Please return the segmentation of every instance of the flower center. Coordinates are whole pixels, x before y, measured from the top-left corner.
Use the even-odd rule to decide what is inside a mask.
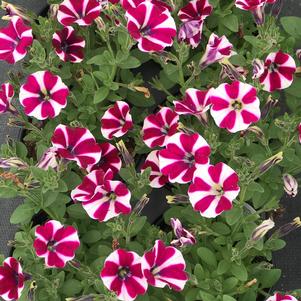
[[[160,270],[159,270],[158,266],[154,265],[151,269],[152,270],[150,270],[154,277],[155,276],[159,275]]]
[[[237,99],[235,100],[231,103],[231,107],[236,111],[240,111],[242,108],[242,104],[241,100]]]
[[[224,193],[223,187],[219,184],[214,184],[216,185],[213,185],[212,189],[214,194],[219,197],[221,197]]]
[[[47,90],[46,89],[42,89],[44,90],[41,90],[40,94],[40,98],[44,101],[49,101],[51,99],[50,95],[49,95]]]
[[[47,249],[51,252],[54,252],[55,251],[55,247],[56,241],[52,240],[50,241],[49,241],[47,245]]]
[[[271,62],[270,68],[271,72],[277,72],[278,70],[278,65],[277,64],[273,62],[272,64]]]
[[[142,36],[149,36],[150,35],[152,30],[151,29],[149,26],[145,26],[147,27],[141,28],[140,33]]]
[[[69,48],[69,44],[65,41],[61,43],[61,48],[63,52],[67,52]]]
[[[118,270],[118,277],[122,280],[123,280],[131,276],[131,272],[129,268],[130,267],[124,266],[126,267],[120,267]]]
[[[188,167],[192,167],[195,163],[195,159],[194,156],[190,153],[187,153],[184,158],[184,162],[188,164],[190,166]]]
[[[112,192],[112,193],[109,194],[109,199],[113,201],[115,201],[117,198],[116,194]]]
[[[161,132],[166,135],[167,134],[168,134],[169,129],[170,129],[168,125],[164,125],[161,129]]]

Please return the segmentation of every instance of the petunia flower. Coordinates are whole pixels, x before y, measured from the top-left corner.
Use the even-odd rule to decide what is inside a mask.
[[[284,295],[279,293],[275,293],[273,296],[269,297],[266,301],[299,301],[296,298],[290,295]]]
[[[179,116],[171,109],[167,107],[162,107],[156,114],[152,114],[146,117],[144,120],[142,131],[143,140],[146,145],[151,148],[165,146],[167,139],[171,136],[177,132]]]
[[[171,226],[173,229],[175,236],[176,234],[177,239],[171,241],[171,245],[175,247],[182,247],[196,244],[196,239],[194,236],[194,235],[184,228],[183,228],[182,224],[180,220],[176,218],[171,218],[170,221]]]
[[[118,138],[126,134],[133,126],[132,118],[130,112],[130,107],[126,102],[122,101],[117,101],[114,105],[105,112],[101,120],[101,132],[103,136],[107,139],[113,139],[114,136]]]
[[[212,218],[218,216],[223,212],[232,209],[232,201],[236,198],[239,193],[240,189],[238,185],[239,178],[235,171],[232,168],[225,164],[220,162],[215,165],[208,165],[199,167],[194,174],[193,181],[188,190],[189,199],[195,211],[199,211],[201,215],[208,218]]]
[[[87,169],[88,172],[92,172],[92,171],[101,169],[105,172],[109,170],[109,169],[115,174],[117,174],[121,168],[122,164],[117,148],[111,144],[107,142],[103,142],[105,143],[100,143],[99,146],[101,150],[101,157],[99,161],[96,164],[88,166]]]
[[[67,98],[69,94],[69,90],[67,86],[63,83],[61,78],[58,76],[53,74],[49,71],[38,71],[28,76],[25,84],[22,85],[20,89],[19,99],[21,104],[24,108],[25,114],[29,116],[34,117],[40,120],[44,120],[48,118],[52,119],[60,114],[61,110],[67,106]]]
[[[298,126],[298,138],[300,145],[301,143],[301,121]]]
[[[1,85],[0,94],[0,113],[4,113],[8,111],[13,110],[10,105],[12,99],[14,95],[14,89],[12,85],[8,83],[5,83]]]
[[[33,39],[32,31],[31,27],[27,26],[21,18],[17,16],[13,16],[9,22],[8,26],[0,29],[0,60],[4,60],[11,64],[13,64],[19,61],[25,57],[27,53],[27,49],[32,45]]]
[[[209,163],[210,147],[206,141],[202,136],[197,133],[191,134],[181,133],[177,133],[168,139],[165,149],[164,149],[159,152],[159,159],[160,169],[163,174],[168,176],[170,183],[187,183],[191,181],[194,173],[196,169],[199,165],[207,164]]]
[[[149,176],[150,183],[149,185],[153,188],[160,188],[164,186],[168,181],[168,177],[164,175],[160,172],[159,163],[159,150],[155,150],[151,152],[150,152],[141,168],[141,173],[143,173],[149,166],[151,169],[150,178]]]
[[[82,168],[86,168],[90,165],[96,164],[100,160],[101,156],[101,149],[96,142],[94,137],[88,129],[79,127],[73,128],[61,124],[57,126],[51,139],[53,147],[57,148],[57,151],[60,157],[69,160],[74,161]]]
[[[145,52],[162,51],[165,47],[173,45],[173,39],[176,35],[176,26],[175,22],[170,13],[167,9],[163,9],[149,1],[144,1],[139,5],[135,8],[128,8],[126,12],[127,24],[127,28],[130,34],[138,43],[138,47],[141,51]]]
[[[286,174],[283,175],[283,183],[284,191],[290,196],[295,198],[298,193],[298,182],[295,177],[294,177],[291,175],[286,173]]]
[[[0,296],[3,300],[8,301],[17,300],[19,299],[24,288],[25,275],[23,273],[21,265],[14,257],[9,257],[4,260],[2,265],[0,267]]]
[[[228,58],[237,53],[233,51],[233,46],[226,37],[227,36],[218,37],[216,34],[212,33],[209,38],[208,44],[207,44],[205,52],[200,61],[200,69],[204,69],[213,63],[221,61],[223,59]]]
[[[154,247],[143,255],[141,265],[143,273],[147,280],[148,284],[157,287],[162,288],[166,286],[176,291],[180,291],[183,290],[185,285],[188,280],[188,276],[185,271],[186,265],[185,261],[181,252],[175,248],[171,246],[165,246],[164,242],[160,240],[156,240]]]
[[[68,26],[59,31],[58,31],[53,34],[52,44],[54,48],[56,53],[62,61],[66,62],[69,61],[72,63],[78,63],[82,61],[84,57],[83,50],[85,46],[85,41],[83,37],[77,36],[75,30],[70,26]]]
[[[185,6],[179,10],[178,15],[179,19],[184,23],[180,27],[178,36],[179,40],[182,40],[191,45],[193,48],[197,47],[201,39],[202,33],[203,23],[206,17],[210,15],[212,11],[212,7],[207,0],[192,0]]]
[[[33,245],[35,250],[38,257],[45,258],[45,263],[47,267],[52,267],[61,268],[65,267],[66,263],[74,258],[76,250],[80,247],[80,243],[77,231],[73,226],[66,226],[62,225],[59,221],[54,220],[50,220],[43,225],[36,228],[35,233],[36,238]]]
[[[54,147],[50,147],[43,153],[36,166],[39,168],[46,170],[47,170],[50,168],[56,170],[57,170],[58,166],[59,166],[58,161],[58,153],[56,148]]]
[[[60,5],[57,14],[57,18],[60,23],[65,26],[68,26],[75,23],[81,26],[86,26],[91,25],[96,18],[100,15],[101,7],[101,2],[96,0],[64,0]]]
[[[263,73],[264,73],[265,69],[264,62],[259,59],[255,59],[252,61],[253,69],[253,74],[252,79],[255,79],[260,78]]]
[[[179,101],[178,100],[173,102],[173,103],[175,107],[175,112],[180,115],[193,115],[200,119],[204,118],[204,115],[210,107],[210,97],[209,97],[212,90],[211,89],[207,91],[203,90],[199,90],[192,88],[190,88],[185,91],[185,96],[183,100]]]
[[[274,221],[270,218],[265,220],[262,223],[256,227],[251,234],[251,241],[254,242],[255,242],[263,238],[268,232],[269,231],[275,227],[275,225]]]
[[[264,73],[260,76],[259,80],[263,87],[264,91],[272,92],[276,90],[280,90],[288,88],[292,84],[293,80],[293,76],[296,70],[296,65],[294,59],[289,55],[280,51],[276,52],[270,53],[267,57],[265,61],[265,69]]]
[[[81,202],[83,207],[90,217],[101,222],[106,221],[121,214],[129,214],[131,210],[130,200],[131,198],[131,194],[126,185],[119,181],[113,181],[113,173],[110,169],[105,173],[101,170],[95,170],[85,176],[82,183],[71,192],[71,199]]]
[[[130,8],[135,8],[143,2],[146,0],[120,0],[120,2],[122,6],[125,10],[128,10]],[[149,1],[155,5],[163,10],[167,9],[170,11],[172,11],[172,7],[169,5],[163,0],[147,0],[145,1]]]
[[[260,118],[260,102],[257,96],[257,92],[255,88],[248,84],[236,81],[231,84],[222,84],[212,92],[210,96],[211,105],[211,114],[215,122],[220,128],[224,128],[233,133],[247,129],[250,124],[257,122]]]
[[[141,257],[137,253],[120,249],[118,249],[109,255],[104,262],[104,266],[100,274],[100,278],[101,278],[105,286],[111,291],[115,292],[117,296],[118,300],[129,301],[133,300],[139,295],[145,295],[148,285],[146,280],[142,273],[141,266]]]

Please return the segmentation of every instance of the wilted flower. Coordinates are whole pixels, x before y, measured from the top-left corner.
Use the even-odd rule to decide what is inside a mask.
[[[150,95],[150,91],[147,87],[141,86],[133,86],[133,89],[139,92],[143,93],[145,98],[150,98],[151,94]]]
[[[192,20],[194,21],[189,21],[182,24],[180,26],[178,33],[178,40],[180,41],[184,41],[188,44],[190,44],[193,48],[197,47],[200,42],[201,38],[203,25],[203,21],[198,21]]]
[[[1,8],[5,10],[6,11],[6,15],[3,17],[1,18],[5,20],[10,19],[14,16],[17,16],[23,19],[24,20],[30,21],[30,17],[27,14],[25,10],[21,7],[14,4],[9,3],[5,1],[2,1],[1,6]]]
[[[298,126],[298,130],[299,142],[301,145],[301,121]]]
[[[168,204],[187,204],[189,203],[189,199],[187,195],[181,194],[177,194],[179,195],[167,195],[166,198]]]
[[[2,265],[0,267],[0,296],[6,301],[11,301],[19,299],[24,288],[25,275],[23,273],[21,265],[14,257],[9,257],[4,260]]]
[[[262,174],[264,173],[272,167],[276,165],[280,162],[282,161],[283,157],[283,153],[282,151],[269,158],[260,164],[259,168],[260,174]]]
[[[36,166],[39,168],[46,170],[47,170],[50,168],[54,169],[56,170],[58,166],[58,157],[57,148],[53,147],[50,147],[43,153],[39,161]]]
[[[13,112],[16,110],[11,106],[11,101],[14,96],[14,90],[13,86],[9,83],[5,83],[1,85],[0,96],[0,113],[4,113],[8,111]]]
[[[56,19],[59,8],[59,4],[51,4],[49,8],[49,17],[55,19]]]
[[[135,214],[140,215],[145,206],[147,205],[150,199],[150,197],[149,199],[145,193],[142,197],[136,204],[132,211]]]
[[[274,228],[275,224],[271,219],[266,219],[268,220],[264,220],[259,226],[258,225],[252,233],[251,236],[251,241],[255,242],[259,240],[265,236],[267,232],[273,228]]]
[[[0,158],[0,168],[5,169],[16,168],[20,169],[24,169],[28,168],[28,164],[24,162],[24,161],[17,157],[12,157],[8,158]]]
[[[148,284],[152,286],[162,288],[167,285],[170,289],[177,291],[183,290],[185,285],[188,280],[188,276],[185,271],[186,265],[185,261],[181,252],[175,248],[171,246],[165,246],[164,242],[160,240],[156,240],[154,247],[143,255],[142,260],[141,266],[143,274],[147,280]]]
[[[270,94],[266,102],[262,108],[261,113],[262,111],[262,118],[268,117],[267,116],[271,110],[273,108],[277,106],[279,101],[278,99],[273,99],[271,95]]]
[[[292,84],[293,80],[293,76],[296,70],[296,65],[294,59],[289,55],[280,51],[276,52],[270,53],[267,57],[265,61],[265,69],[264,73],[260,76],[259,80],[263,87],[264,91],[272,92],[276,90],[280,90],[288,88]]]
[[[279,238],[287,235],[293,231],[301,227],[301,222],[300,217],[296,217],[292,222],[282,225],[280,228],[275,231],[274,235]]]
[[[283,7],[284,1],[282,0],[271,0],[275,2],[274,3],[271,10],[271,15],[275,17],[276,18],[278,18],[279,14],[280,14]]]
[[[257,126],[251,126],[244,132],[246,133],[251,132],[249,133],[254,133],[259,140],[263,141],[264,137],[265,137],[264,133],[261,128],[260,128]]]
[[[256,79],[260,77],[264,72],[265,71],[264,62],[259,59],[254,59],[252,63],[253,67],[253,74],[252,79]]]
[[[243,80],[243,82],[246,78],[245,75],[247,75],[248,71],[242,67],[238,66],[238,68],[231,64],[227,57],[225,58],[220,61],[220,66],[221,64],[222,68],[220,75],[220,80],[222,81],[226,78],[228,77],[231,81],[236,81]]]
[[[171,245],[175,247],[181,247],[190,245],[194,245],[196,243],[196,239],[193,234],[184,228],[183,228],[182,224],[180,220],[176,218],[171,218],[170,221],[171,226],[173,229],[175,236],[176,234],[177,239],[172,241],[171,240]]]
[[[121,154],[124,162],[126,166],[130,166],[130,165],[134,166],[134,159],[132,155],[129,152],[126,146],[123,141],[124,140],[120,140],[120,141],[116,143],[116,146],[119,151]]]
[[[288,174],[284,174],[283,177],[284,189],[287,194],[292,197],[295,197],[297,195],[298,191],[298,183],[297,181],[292,175]]]
[[[266,301],[299,301],[296,298],[290,295],[283,295],[279,293],[276,293],[276,294],[268,298]]]

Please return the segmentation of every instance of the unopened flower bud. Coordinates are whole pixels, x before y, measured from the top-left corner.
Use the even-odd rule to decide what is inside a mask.
[[[166,196],[167,203],[170,204],[187,204],[189,203],[189,199],[187,195],[177,195],[173,196],[170,195]]]
[[[261,118],[263,118],[267,117],[267,116],[271,110],[272,108],[276,107],[279,101],[278,99],[273,99],[271,95],[270,94],[267,100],[267,101],[263,107],[261,111]]]
[[[246,131],[246,132],[250,132],[255,134],[256,136],[260,141],[263,140],[265,135],[264,134],[262,130],[257,126],[250,126]]]
[[[5,169],[9,169],[14,167],[20,169],[24,169],[28,168],[28,164],[23,161],[17,157],[13,157],[9,158],[0,158],[0,168]]]
[[[265,68],[264,67],[264,62],[259,59],[254,59],[252,63],[253,67],[253,74],[252,78],[255,79],[259,78],[264,72]]]
[[[172,240],[170,244],[175,247],[181,247],[185,246],[192,245],[196,244],[196,240],[193,234],[184,228],[183,227],[181,222],[179,219],[171,218],[170,221],[171,226],[173,229],[174,233],[177,238],[178,239]]]
[[[47,149],[41,157],[39,161],[36,166],[39,168],[46,170],[47,170],[50,168],[57,170],[58,166],[58,162],[57,160],[58,156],[57,149],[54,147],[49,147],[51,148]]]
[[[300,217],[296,217],[292,222],[282,225],[277,231],[275,231],[274,235],[279,238],[280,238],[287,235],[293,231],[301,227],[301,222]]]
[[[252,12],[254,20],[257,25],[263,25],[265,21],[265,16],[264,5],[262,6],[258,6],[256,9],[252,10]]]
[[[26,12],[23,8],[12,4],[5,1],[2,1],[1,6],[1,8],[5,10],[6,11],[6,15],[1,18],[4,20],[9,20],[10,18],[14,16],[18,16],[25,20],[29,21],[30,19]]]
[[[93,21],[95,22],[97,27],[99,31],[101,31],[105,30],[105,23],[101,17],[100,16],[98,17]]]
[[[59,8],[59,4],[51,4],[49,8],[49,17],[53,19],[55,19],[57,15]]]
[[[123,141],[124,140],[120,140],[116,145],[117,148],[121,154],[126,165],[127,166],[134,165],[134,160],[132,156],[129,152]]]
[[[301,49],[297,49],[296,52],[297,59],[298,58],[301,62]]]
[[[141,199],[137,202],[133,210],[133,213],[139,215],[140,215],[143,209],[148,203],[150,199],[148,198],[146,194],[144,194]]]
[[[184,133],[191,135],[195,133],[196,132],[192,129],[186,127],[183,123],[179,122],[178,125],[178,130],[183,132]]]
[[[256,282],[258,282],[256,278],[253,279],[245,284],[246,289],[247,288],[251,287],[256,284],[258,283]]]
[[[220,76],[221,81],[227,77],[232,81],[243,81],[247,78],[245,78],[246,71],[241,67],[236,67],[231,64],[228,58],[224,58],[224,59],[220,61],[222,68]]]
[[[289,196],[294,197],[297,195],[298,191],[298,184],[297,180],[291,175],[289,174],[285,174],[283,175],[283,179],[284,189],[285,191]]]
[[[133,87],[136,91],[141,92],[144,94],[145,98],[150,98],[151,95],[149,89],[147,87],[139,86],[135,86]]]
[[[267,232],[273,228],[274,228],[275,224],[271,219],[266,219],[268,220],[264,220],[258,227],[257,226],[251,235],[251,241],[255,242],[259,240],[265,236]]]
[[[260,174],[262,174],[269,170],[272,167],[276,165],[283,160],[283,152],[280,152],[275,155],[269,158],[263,162],[261,164],[259,167]]]

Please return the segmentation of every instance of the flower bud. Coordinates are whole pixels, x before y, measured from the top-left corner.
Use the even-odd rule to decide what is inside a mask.
[[[259,59],[254,59],[252,63],[253,67],[253,74],[252,79],[256,79],[260,77],[264,72],[265,68],[264,67],[264,62]]]
[[[259,240],[265,236],[267,232],[273,228],[274,228],[275,224],[271,219],[266,219],[268,220],[264,220],[258,227],[257,226],[251,235],[251,241],[255,242]]]
[[[258,140],[262,141],[263,140],[265,135],[264,134],[262,130],[257,126],[250,126],[246,131],[245,129],[245,133],[249,133],[250,132],[255,134],[258,139]]]
[[[132,156],[129,152],[123,141],[124,140],[120,140],[116,145],[117,148],[121,154],[126,165],[126,166],[133,165],[134,165],[134,160]]]
[[[146,87],[139,86],[135,86],[133,87],[136,91],[141,92],[143,93],[145,98],[150,98],[151,95],[149,89]]]
[[[97,24],[96,25],[98,30],[100,31],[104,31],[105,29],[105,23],[101,17],[100,16],[98,17],[93,21]]]
[[[298,126],[298,130],[299,142],[301,145],[301,121]]]
[[[182,227],[182,224],[179,219],[171,218],[170,221],[171,226],[173,229],[174,233],[177,238],[177,239],[172,241],[171,244],[172,246],[177,247],[181,247],[185,246],[192,245],[196,244],[196,240],[193,234],[189,232],[189,231]]]
[[[23,161],[17,157],[13,157],[9,158],[0,158],[0,168],[5,169],[9,169],[14,167],[20,169],[24,169],[28,168],[28,164]]]
[[[252,12],[254,20],[257,25],[263,25],[265,21],[265,16],[264,5],[262,6],[258,6],[256,9],[252,10]]]
[[[179,122],[178,125],[178,130],[190,135],[194,134],[195,132],[194,130],[186,127],[183,123]]]
[[[5,1],[2,1],[1,6],[2,9],[6,11],[6,15],[1,18],[4,20],[8,20],[12,17],[14,16],[18,16],[25,20],[30,21],[30,17],[28,16],[26,12],[23,8],[12,4]]]
[[[245,284],[245,287],[248,288],[252,287],[253,285],[257,284],[258,280],[255,278]]]
[[[292,222],[282,225],[280,228],[275,231],[274,235],[279,238],[280,238],[287,235],[293,231],[301,227],[301,222],[300,217],[296,217]]]
[[[140,215],[143,209],[148,203],[150,199],[148,198],[146,194],[144,194],[141,199],[137,202],[132,212],[135,214]]]
[[[173,196],[170,195],[166,196],[167,203],[170,204],[187,204],[189,203],[189,199],[187,195],[177,195]]]
[[[298,191],[298,183],[297,181],[292,175],[288,174],[284,174],[283,177],[284,189],[287,194],[292,197],[295,197],[297,195]]]
[[[50,168],[57,170],[59,164],[58,164],[57,160],[58,156],[57,149],[54,147],[49,147],[51,148],[47,149],[41,157],[39,161],[36,166],[39,168],[46,170],[47,170]]]
[[[276,165],[283,160],[283,153],[282,151],[262,162],[261,165],[259,167],[260,174],[262,174],[269,170],[272,167]]]
[[[57,15],[57,13],[59,9],[59,4],[51,4],[49,8],[49,17],[53,19],[55,19]]]
[[[296,52],[297,59],[298,58],[301,62],[301,49],[297,49]]]
[[[232,65],[228,59],[229,58],[225,58],[220,61],[220,65],[222,66],[220,77],[221,80],[225,79],[227,77],[232,81],[243,81],[246,79],[244,75],[246,72],[244,68],[240,67],[236,67]]]
[[[278,103],[279,102],[278,99],[273,99],[271,95],[270,94],[267,100],[267,101],[263,107],[261,111],[261,117],[262,119],[266,117],[267,117],[267,116],[271,110],[272,108],[276,107],[276,106]]]
[[[184,23],[180,26],[178,34],[178,40],[181,41],[187,41],[194,49],[197,45],[198,47],[198,43],[194,43],[192,38],[196,36],[197,34],[201,32],[203,24],[203,21],[196,20],[192,20]]]

